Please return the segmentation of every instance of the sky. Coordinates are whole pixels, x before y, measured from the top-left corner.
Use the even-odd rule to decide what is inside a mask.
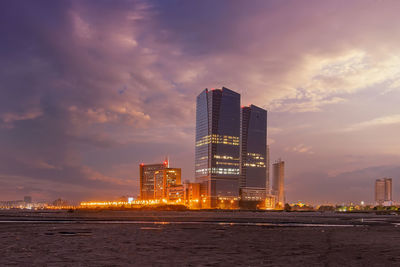
[[[311,203],[374,202],[374,179],[393,177],[393,199],[400,202],[400,21],[398,17],[399,1],[380,0],[344,1],[247,1],[243,0],[215,1],[125,1],[121,0],[53,1],[4,0],[0,5],[0,200],[15,200],[29,194],[36,200],[53,200],[60,197],[69,200],[110,200],[125,195],[137,196],[139,185],[139,163],[160,163],[169,154],[171,167],[182,167],[183,180],[194,180],[195,98],[205,88],[220,88],[224,86],[240,93],[243,105],[254,104],[268,110],[268,140],[271,151],[271,162],[281,157],[286,163],[286,198],[288,202],[301,201]]]

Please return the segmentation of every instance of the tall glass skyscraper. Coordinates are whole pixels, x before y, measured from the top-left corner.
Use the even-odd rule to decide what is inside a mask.
[[[210,90],[206,89],[197,97],[196,116],[196,136],[195,159],[195,173],[196,181],[201,183],[201,191],[203,207],[215,208],[225,201],[231,201],[238,197],[239,189],[240,165],[240,94],[223,87],[222,89],[214,89]]]
[[[267,185],[267,111],[254,105],[251,105],[247,107],[242,107],[241,122],[241,140],[240,144],[241,150],[241,171],[240,188],[252,188],[265,190]]]

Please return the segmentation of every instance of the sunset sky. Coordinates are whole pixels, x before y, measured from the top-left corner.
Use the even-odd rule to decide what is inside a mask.
[[[59,197],[71,200],[113,199],[123,195],[137,195],[139,185],[139,163],[161,163],[168,154],[172,167],[182,167],[183,180],[194,180],[195,98],[205,88],[220,88],[224,86],[242,94],[242,105],[254,104],[268,110],[268,133],[272,161],[281,157],[286,163],[286,193],[288,201],[323,202],[374,201],[374,179],[392,177],[394,201],[400,201],[400,1],[266,1],[203,1],[22,1],[3,0],[0,5],[0,200],[15,200],[29,194],[36,200],[53,200]]]

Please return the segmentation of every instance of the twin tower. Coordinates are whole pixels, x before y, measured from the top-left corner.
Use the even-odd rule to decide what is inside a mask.
[[[267,111],[256,106],[241,107],[240,94],[223,87],[222,89],[206,89],[197,96],[196,117],[195,177],[200,186],[203,207],[214,208],[229,205],[237,205],[238,199],[252,201],[264,200],[268,190],[269,170],[267,147]]]

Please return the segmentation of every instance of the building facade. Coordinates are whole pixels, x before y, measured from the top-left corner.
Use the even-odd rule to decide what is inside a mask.
[[[238,198],[239,190],[240,166],[240,94],[223,87],[222,89],[203,90],[197,98],[196,113],[196,133],[195,156],[195,177],[197,182],[201,184],[201,191],[202,203],[204,207],[213,208],[217,208],[220,201],[227,200],[233,201]]]
[[[242,107],[241,112],[241,130],[240,147],[241,151],[240,162],[241,169],[240,176],[240,189],[248,188],[255,189],[258,191],[263,190],[265,191],[267,187],[267,111],[254,105],[251,105],[247,107]]]
[[[197,209],[201,208],[201,195],[200,191],[201,185],[198,183],[192,183],[188,182],[183,184],[184,186],[184,198],[187,206],[188,206],[191,208]]]
[[[182,185],[175,185],[173,186],[169,186],[167,189],[167,201],[170,203],[180,204],[184,205],[185,204],[184,193],[184,186]]]
[[[285,162],[280,159],[274,163],[273,166],[273,175],[272,192],[276,197],[276,202],[278,207],[283,208],[285,203],[284,184],[284,174]]]
[[[167,188],[172,186],[181,185],[181,169],[179,168],[163,168],[165,169],[155,171],[154,176],[154,199],[166,199],[167,197]]]
[[[389,206],[393,204],[392,195],[392,179],[390,178],[384,178],[382,179],[377,179],[375,182],[375,201],[377,205],[380,205]]]
[[[266,167],[266,193],[269,194],[271,193],[270,178],[270,149],[268,143],[267,146],[267,151],[266,158],[267,156]]]
[[[168,163],[166,160],[164,163],[158,164],[140,164],[140,199],[143,200],[147,200],[154,199],[154,188],[155,180],[154,182],[155,173],[162,170],[166,169],[168,167]]]

